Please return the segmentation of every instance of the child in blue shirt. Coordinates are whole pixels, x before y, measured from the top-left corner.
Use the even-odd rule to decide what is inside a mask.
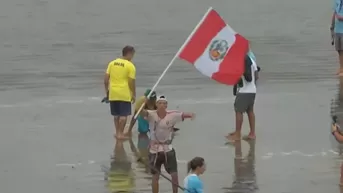
[[[188,163],[187,168],[187,172],[190,174],[184,178],[184,189],[185,187],[184,193],[203,193],[203,184],[199,176],[200,175],[204,173],[206,169],[206,167],[204,159],[200,157],[195,157],[189,162]]]

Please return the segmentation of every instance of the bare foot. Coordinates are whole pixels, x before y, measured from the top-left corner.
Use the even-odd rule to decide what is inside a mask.
[[[231,132],[233,133],[229,133],[226,137],[228,137],[232,136],[236,134],[236,132]]]
[[[256,138],[255,134],[251,134],[243,136],[243,138],[241,139],[246,140],[255,140]]]
[[[241,136],[237,134],[233,134],[233,135],[226,136],[226,138],[230,141],[237,141],[241,140]]]
[[[132,137],[132,132],[128,132],[124,133],[124,136],[127,137]]]
[[[112,135],[114,136],[114,138],[118,139],[119,135],[117,134]]]

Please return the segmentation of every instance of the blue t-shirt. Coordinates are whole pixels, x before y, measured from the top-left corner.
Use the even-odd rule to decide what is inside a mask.
[[[184,186],[185,190],[184,193],[203,193],[203,184],[200,178],[195,174],[191,174],[187,176],[186,177],[184,180]]]
[[[145,133],[149,132],[149,122],[146,120],[140,115],[137,117],[138,125],[138,129],[139,133]]]
[[[343,16],[343,10],[342,8],[343,4],[343,0],[335,0],[334,6],[334,10],[337,15],[342,16]],[[334,32],[337,33],[343,33],[343,21],[339,21],[336,17],[335,21],[335,25]]]

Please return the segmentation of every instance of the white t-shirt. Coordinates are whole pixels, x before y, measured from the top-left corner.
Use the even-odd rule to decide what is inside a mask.
[[[244,77],[243,75],[242,77],[243,85],[244,86],[238,89],[238,93],[256,93],[257,88],[256,90],[255,75],[255,71],[258,71],[256,62],[252,59],[251,58],[252,63],[251,67],[252,77],[252,81],[250,82],[246,81]]]
[[[151,153],[161,152],[163,151],[167,152],[172,150],[172,145],[170,144],[162,144],[158,142],[161,140],[170,140],[172,139],[172,135],[174,131],[173,129],[175,124],[176,124],[183,121],[183,112],[177,111],[167,111],[167,115],[162,119],[158,117],[156,110],[148,110],[148,118],[150,130],[150,147],[149,149]]]

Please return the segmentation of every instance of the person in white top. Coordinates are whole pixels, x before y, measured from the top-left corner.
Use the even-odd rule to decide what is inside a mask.
[[[235,127],[235,132],[231,133],[226,136],[228,140],[233,141],[241,139],[241,129],[243,122],[243,113],[247,113],[249,121],[250,129],[250,133],[243,138],[248,139],[256,139],[255,130],[255,121],[254,106],[256,94],[256,81],[258,78],[258,68],[256,63],[254,59],[247,55],[245,60],[246,66],[245,74],[241,77],[241,81],[238,83],[238,87],[234,104],[236,124]]]
[[[178,193],[178,171],[176,155],[174,148],[172,147],[172,143],[175,123],[181,122],[186,118],[194,119],[195,115],[194,113],[188,113],[177,111],[168,111],[167,108],[168,104],[167,100],[165,96],[159,96],[156,100],[156,110],[147,110],[143,109],[140,114],[146,119],[148,120],[150,128],[150,134],[149,157],[149,165],[154,168],[150,170],[153,175],[152,180],[152,193],[159,193],[159,174],[161,170],[161,166],[164,165],[165,169],[171,176],[173,184],[173,193]]]

